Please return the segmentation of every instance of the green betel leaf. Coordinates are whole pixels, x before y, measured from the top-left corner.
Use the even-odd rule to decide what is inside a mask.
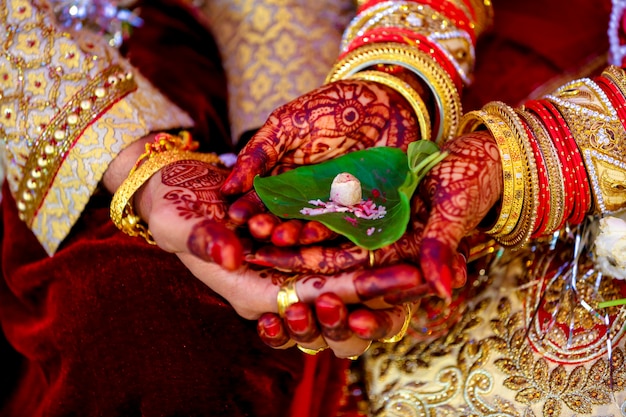
[[[431,168],[445,157],[448,153],[441,152],[435,143],[423,140],[409,144],[408,156],[399,149],[390,147],[377,147],[351,153],[320,164],[301,167],[276,176],[254,178],[254,187],[263,202],[273,214],[283,218],[293,219],[316,220],[360,246],[372,250],[388,245],[396,241],[405,233],[410,218],[410,200],[419,182]],[[384,207],[386,213],[382,217],[374,219],[366,219],[359,217],[353,212],[332,212],[314,215],[307,213],[305,209],[320,209],[313,202],[318,200],[323,203],[329,203],[331,184],[337,175],[345,172],[350,173],[360,181],[363,201],[374,202],[377,208]]]
[[[376,249],[395,242],[403,235],[409,222],[410,210],[409,200],[413,190],[408,194],[401,189],[406,182],[414,182],[414,174],[410,171],[406,154],[399,149],[388,147],[377,147],[347,154],[338,158],[315,165],[303,166],[276,176],[255,178],[254,185],[256,191],[263,202],[273,214],[283,218],[294,219],[316,220],[324,224],[332,230],[346,237],[356,244],[367,249]],[[336,212],[316,215],[302,214],[302,208],[319,208],[309,202],[317,200],[329,203],[331,185],[334,178],[342,172],[350,173],[360,181],[362,189],[362,198],[385,208],[387,214],[377,219],[362,219],[350,212]]]

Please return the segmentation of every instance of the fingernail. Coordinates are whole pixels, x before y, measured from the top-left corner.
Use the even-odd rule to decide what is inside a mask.
[[[274,315],[267,314],[259,318],[259,330],[266,336],[270,338],[274,338],[282,333],[282,323],[280,318]]]
[[[341,324],[342,318],[342,309],[340,305],[332,304],[326,302],[322,300],[318,300],[316,303],[316,311],[317,317],[321,324],[330,327],[334,327]]]
[[[310,325],[311,321],[309,312],[304,305],[302,307],[297,304],[301,303],[296,303],[288,308],[285,313],[285,318],[288,326],[290,330],[294,333],[299,334],[303,334],[310,330]]]
[[[260,266],[269,267],[275,266],[274,265],[274,264],[257,258],[252,255],[247,255],[245,259],[246,262],[252,264]]]

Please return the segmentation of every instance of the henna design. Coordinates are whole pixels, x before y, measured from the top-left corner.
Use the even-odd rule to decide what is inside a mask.
[[[495,202],[500,194],[502,184],[499,166],[499,153],[494,142],[485,138],[485,133],[478,132],[470,134],[450,143],[448,149],[450,156],[431,171],[425,181],[421,191],[426,195],[426,201],[432,201],[434,209],[431,213],[429,235],[455,248],[459,240],[478,224],[488,212]]]
[[[187,246],[190,252],[201,259],[218,263],[228,270],[235,270],[241,265],[243,258],[243,248],[241,242],[234,233],[223,224],[214,221],[210,219],[204,219],[193,226],[187,242]]]
[[[165,167],[162,171],[162,184],[172,187],[180,187],[165,194],[164,198],[173,202],[177,207],[180,216],[186,219],[197,218],[208,218],[218,220],[226,219],[226,206],[224,198],[220,194],[219,188],[227,176],[227,171],[201,161],[189,160],[175,162]]]
[[[406,100],[397,92],[385,86],[363,81],[343,80],[338,82],[326,85],[275,110],[264,125],[244,148],[240,154],[235,168],[222,189],[225,194],[235,194],[250,189],[255,175],[267,173],[278,164],[290,166],[314,164],[340,156],[346,153],[375,146],[393,146],[405,150],[410,142],[419,139],[419,129],[416,117]]]
[[[324,274],[331,274],[356,268],[365,265],[368,259],[368,254],[367,250],[349,243],[345,243],[336,247],[329,248],[321,247],[285,247],[265,246],[259,249],[248,261],[251,263],[266,266],[273,266],[282,270],[302,272],[308,272]]]

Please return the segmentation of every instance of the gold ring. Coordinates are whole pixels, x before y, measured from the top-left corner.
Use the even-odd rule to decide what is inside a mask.
[[[407,331],[411,321],[412,315],[412,309],[410,304],[404,304],[404,306],[406,313],[403,324],[399,332],[393,336],[388,338],[380,339],[381,342],[386,343],[393,343],[398,342],[403,339]]]
[[[323,346],[317,349],[312,349],[306,348],[298,344],[297,347],[299,350],[309,355],[315,356],[316,355],[320,352],[325,350],[329,347],[327,346]]]
[[[353,356],[348,357],[346,358],[352,360],[356,360],[358,359],[360,355],[364,354],[370,347],[372,343],[372,341],[369,341],[365,349],[360,354]]]
[[[369,250],[369,267],[372,268],[375,266],[375,254],[373,250]]]
[[[291,305],[296,303],[300,301],[297,294],[296,289],[296,275],[286,279],[282,284],[279,290],[277,295],[277,299],[278,313],[280,317],[284,317],[285,312],[287,308]]]

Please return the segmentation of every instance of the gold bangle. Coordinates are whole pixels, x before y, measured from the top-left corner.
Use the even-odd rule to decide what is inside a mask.
[[[503,174],[503,192],[501,200],[501,205],[498,217],[495,223],[486,233],[493,235],[502,233],[505,224],[509,218],[515,216],[513,205],[516,199],[524,188],[520,181],[516,181],[516,172],[519,173],[521,169],[521,162],[519,154],[510,148],[510,143],[504,137],[511,134],[504,121],[481,110],[467,112],[461,120],[459,132],[463,134],[478,130],[481,126],[485,126],[491,134],[497,145],[500,155]]]
[[[376,29],[387,28],[406,30],[424,37],[435,46],[454,68],[465,85],[471,84],[471,75],[475,62],[475,43],[470,32],[475,32],[474,25],[470,22],[466,26],[464,21],[450,19],[432,6],[415,2],[390,2],[386,1],[369,7],[355,17],[344,31],[340,45],[340,51],[344,53],[348,52],[353,41],[368,32]],[[406,39],[409,44],[420,41]]]
[[[282,284],[279,289],[277,296],[277,305],[278,313],[280,317],[284,317],[286,309],[290,306],[300,301],[296,291],[297,276],[293,276],[286,279]]]
[[[170,150],[177,149],[187,151],[195,151],[199,146],[198,142],[194,141],[188,131],[182,131],[177,135],[172,135],[168,133],[159,133],[155,136],[153,141],[145,144],[145,152],[139,156],[128,175],[132,175],[135,170],[146,160],[156,153],[164,152]]]
[[[511,148],[519,149],[523,163],[523,197],[519,220],[511,219],[506,223],[503,231],[508,231],[503,235],[497,236],[499,243],[510,248],[519,248],[526,244],[533,232],[536,219],[539,191],[539,181],[534,153],[527,133],[519,117],[512,108],[501,102],[495,101],[486,104],[483,108],[486,112],[502,119],[511,130],[513,137],[508,139],[513,141]]]
[[[550,198],[550,210],[548,214],[547,223],[543,236],[551,235],[561,223],[564,214],[563,207],[565,196],[565,189],[564,178],[561,172],[560,164],[557,150],[551,140],[548,132],[538,117],[522,108],[515,110],[527,123],[537,139],[539,147],[547,168]]]
[[[417,92],[405,81],[399,78],[381,71],[363,71],[346,77],[349,79],[369,81],[381,84],[391,88],[404,97],[413,109],[417,117],[420,128],[421,139],[430,140],[431,136],[431,125],[429,113],[424,102]]]
[[[334,82],[348,77],[367,68],[380,64],[387,64],[398,65],[411,71],[424,81],[432,93],[436,103],[438,117],[437,128],[433,140],[439,144],[456,136],[458,126],[462,111],[461,99],[454,82],[444,69],[435,63],[430,56],[413,47],[392,43],[381,43],[362,46],[345,55],[333,68],[326,79],[326,83]]]
[[[404,304],[405,312],[405,316],[403,324],[399,332],[393,336],[388,338],[380,339],[381,342],[386,343],[394,343],[398,342],[404,338],[411,322],[412,316],[412,309],[410,304]]]
[[[216,164],[220,163],[219,157],[214,154],[203,154],[175,149],[154,154],[136,169],[120,186],[113,196],[110,208],[110,216],[114,224],[123,232],[133,237],[137,236],[144,237],[149,244],[156,244],[148,229],[139,216],[135,214],[131,202],[134,195],[141,186],[158,171],[164,167],[172,163],[184,160],[196,160],[205,162],[211,164]]]

